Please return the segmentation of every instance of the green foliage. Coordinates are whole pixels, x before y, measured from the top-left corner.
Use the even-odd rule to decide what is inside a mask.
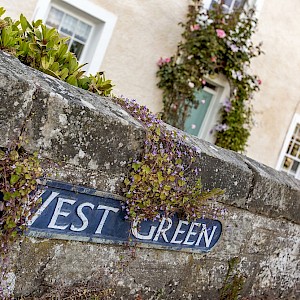
[[[175,131],[168,129],[161,120],[155,117],[147,108],[127,99],[115,99],[120,104],[137,119],[144,124],[148,130],[145,142],[143,157],[138,160],[136,159],[131,162],[131,172],[124,181],[125,185],[124,192],[127,199],[126,205],[127,218],[134,220],[158,220],[164,217],[169,217],[176,213],[181,217],[190,220],[194,220],[203,217],[209,217],[216,218],[219,211],[214,206],[214,200],[225,192],[219,189],[214,189],[210,191],[204,191],[202,187],[200,176],[200,171],[196,164],[196,158],[200,156],[200,151],[198,148],[188,149],[184,144],[185,137],[180,135]]]
[[[237,300],[243,288],[245,281],[245,277],[241,275],[238,271],[235,270],[240,260],[238,257],[234,257],[228,261],[228,269],[223,286],[220,291],[220,300]]]
[[[110,96],[113,86],[110,80],[106,80],[103,72],[98,72],[96,75],[84,76],[83,65],[79,65],[78,61],[74,54],[68,51],[68,46],[67,42],[68,38],[62,38],[55,28],[50,28],[43,24],[41,20],[35,21],[31,23],[21,14],[19,21],[13,21],[8,17],[4,19],[0,19],[0,49],[8,52],[16,56],[20,61],[29,66],[39,70],[49,75],[67,82],[72,85],[97,93],[102,96]],[[5,10],[0,7],[0,17],[4,14]]]
[[[230,99],[223,99],[223,107],[220,112],[220,123],[215,126],[216,145],[236,151],[244,151],[252,123],[251,116],[251,106],[250,101],[254,92],[259,90],[260,81],[256,76],[248,74],[251,59],[261,54],[260,46],[254,46],[251,41],[251,37],[255,30],[257,21],[253,17],[253,11],[247,12],[236,11],[230,14],[223,13],[221,4],[215,6],[213,10],[206,11],[202,8],[199,1],[195,0],[193,5],[189,7],[188,19],[185,24],[181,23],[184,30],[182,35],[183,41],[179,43],[177,52],[174,56],[165,59],[161,58],[158,62],[159,69],[157,73],[159,80],[158,85],[163,91],[163,111],[162,118],[168,123],[183,130],[186,120],[192,108],[197,108],[200,104],[195,96],[195,91],[200,90],[207,84],[205,78],[212,78],[220,74],[225,75],[229,82],[231,88]]]
[[[0,150],[0,234],[0,261],[2,261],[0,269],[0,279],[4,280],[5,273],[8,266],[7,256],[11,246],[25,229],[26,224],[30,218],[34,208],[38,205],[38,200],[36,195],[37,189],[37,178],[41,177],[42,173],[37,153],[31,155],[27,153],[18,144],[7,150]]]

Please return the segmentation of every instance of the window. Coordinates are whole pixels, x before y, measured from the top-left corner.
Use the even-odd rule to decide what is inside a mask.
[[[70,0],[39,0],[36,7],[34,15],[34,20],[41,19],[49,26],[57,28],[57,29],[62,36],[69,36],[69,50],[75,54],[81,64],[86,63],[89,64],[83,68],[89,73],[95,74],[99,70],[111,37],[117,19],[116,16],[87,0],[76,1]]]
[[[229,13],[237,9],[238,9],[242,8],[245,4],[246,0],[216,0],[212,0],[209,8],[212,8],[215,3],[221,3],[221,1],[223,1],[223,2],[222,6],[225,13]]]
[[[251,8],[255,8],[255,15],[257,18],[261,10],[263,3],[264,0],[207,0],[203,0],[203,4],[204,8],[209,9],[213,6],[214,3],[219,3],[223,1],[223,7],[225,12],[228,13],[232,12],[233,10],[243,8],[247,10]]]
[[[82,53],[85,45],[86,44],[91,32],[92,26],[54,7],[51,8],[46,21],[46,25],[53,27],[55,27],[62,36],[66,36],[70,38],[68,42],[69,46],[69,50],[75,54],[78,60],[80,58]]]
[[[276,169],[283,171],[293,176],[298,179],[300,179],[300,114],[296,114],[293,119],[288,131],[279,159]]]
[[[197,99],[199,104],[197,108],[191,108],[190,114],[185,123],[185,131],[188,133],[210,142],[214,144],[215,141],[213,133],[214,126],[218,123],[218,113],[222,105],[223,100],[229,97],[229,92],[230,88],[227,80],[224,75],[220,75],[216,78],[212,79],[206,79],[207,83],[203,89],[195,92],[196,99]]]

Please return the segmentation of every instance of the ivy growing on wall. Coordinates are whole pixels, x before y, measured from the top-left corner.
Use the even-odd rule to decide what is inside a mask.
[[[207,12],[201,5],[201,1],[194,0],[193,5],[190,5],[186,23],[180,23],[184,30],[182,34],[183,39],[178,45],[178,49],[174,56],[167,58],[161,58],[158,62],[159,69],[156,75],[159,79],[158,86],[163,92],[163,108],[162,117],[164,121],[178,128],[183,129],[192,108],[197,108],[201,105],[194,94],[205,87],[207,78],[212,78],[220,74],[226,75],[230,86],[230,98],[223,99],[223,105],[219,117],[219,123],[215,125],[214,130],[216,145],[236,151],[244,151],[250,132],[252,121],[252,113],[251,102],[254,92],[258,91],[261,80],[255,75],[250,75],[250,63],[252,58],[261,54],[260,45],[255,46],[251,40],[256,28],[257,21],[253,16],[253,11],[244,12],[240,11],[235,11],[229,14],[222,11],[222,4],[216,6]]]
[[[9,264],[8,255],[12,245],[25,229],[27,223],[39,202],[37,195],[37,179],[42,176],[42,171],[37,153],[29,154],[22,149],[20,140],[7,149],[0,149],[0,260],[1,264],[0,271],[0,282],[5,282],[6,273],[9,269]],[[1,285],[0,288],[0,297],[3,296],[1,292]]]
[[[214,206],[216,199],[225,192],[217,188],[210,191],[203,190],[201,182],[201,171],[195,163],[196,158],[200,156],[200,151],[197,147],[191,148],[187,148],[184,144],[185,137],[178,131],[168,129],[164,123],[150,112],[147,108],[127,99],[114,99],[122,106],[148,129],[144,145],[144,155],[139,159],[134,159],[131,163],[131,171],[128,177],[124,179],[125,186],[123,191],[127,199],[125,209],[127,214],[126,218],[133,220],[159,220],[163,217],[170,217],[176,213],[181,217],[191,221],[203,217],[215,218],[224,212]]]

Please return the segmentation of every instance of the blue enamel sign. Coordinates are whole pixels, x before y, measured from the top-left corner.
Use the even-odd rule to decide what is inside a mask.
[[[144,221],[139,224],[125,220],[125,214],[122,210],[122,198],[94,190],[81,187],[75,187],[71,185],[58,182],[48,182],[48,188],[42,191],[42,204],[29,223],[29,228],[28,235],[32,236],[41,237],[65,239],[101,243],[128,243],[129,240],[146,246],[172,249],[176,250],[185,249],[190,249],[204,252],[208,251],[216,244],[220,237],[222,230],[222,225],[218,220],[200,219],[194,222],[189,222],[179,219],[175,216],[172,218],[163,218],[159,221]]]

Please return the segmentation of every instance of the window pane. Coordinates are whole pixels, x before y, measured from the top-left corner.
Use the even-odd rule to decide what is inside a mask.
[[[222,5],[224,14],[225,13],[229,13],[233,11],[234,9],[238,9],[243,7],[245,3],[245,0],[223,0],[223,2],[222,2],[219,0],[212,0],[209,9],[212,9],[214,4],[217,3],[223,3]]]
[[[225,5],[230,8],[232,3],[234,0],[226,0],[224,1],[224,5]]]
[[[61,28],[60,30],[64,33],[68,35],[72,36],[75,30],[77,23],[77,19],[69,15],[65,15],[62,22]]]
[[[48,25],[52,27],[58,28],[60,24],[64,14],[63,12],[53,7],[52,6],[48,16],[46,23]]]
[[[234,3],[234,9],[238,9],[243,7],[245,2],[245,0],[236,0]]]
[[[293,161],[291,158],[286,157],[284,163],[283,168],[287,170],[289,169]]]
[[[200,129],[203,122],[209,106],[213,96],[212,94],[206,91],[202,90],[195,92],[196,99],[197,99],[199,104],[197,108],[192,108],[190,112],[190,116],[187,119],[185,123],[185,131],[193,135],[198,136],[199,132]]]
[[[296,157],[299,149],[299,145],[295,144],[294,145],[294,146],[291,152],[291,155]]]
[[[80,20],[77,24],[75,35],[75,39],[76,38],[82,41],[82,42],[86,42],[89,36],[91,30],[91,26],[81,21]]]
[[[299,166],[300,162],[296,161],[294,161],[292,166],[291,171],[294,173],[296,173]]]
[[[290,151],[292,147],[293,143],[292,142],[292,140],[289,144],[287,151],[287,153],[290,153]]]
[[[210,5],[209,9],[212,9],[214,5],[220,3],[219,0],[212,0]]]
[[[76,41],[72,41],[70,48],[70,51],[74,53],[76,55],[77,59],[79,59],[82,53],[84,46],[85,45]]]

